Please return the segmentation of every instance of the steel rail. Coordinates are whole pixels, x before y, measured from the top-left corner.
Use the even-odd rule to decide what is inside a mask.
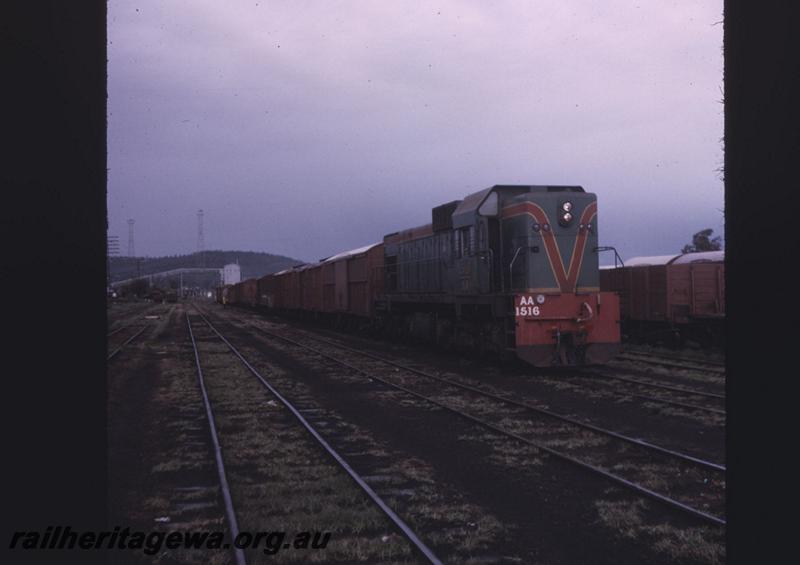
[[[591,374],[605,378],[618,380],[637,385],[647,386],[653,388],[658,388],[671,391],[679,392],[685,394],[725,400],[725,395],[689,389],[677,386],[648,382],[621,376],[608,374],[595,371]]]
[[[123,314],[121,318],[123,319],[128,318],[133,318],[134,321],[128,323],[123,325],[115,330],[107,333],[107,337],[110,337],[115,334],[122,330],[132,326],[136,323],[135,320],[143,316],[149,314],[147,313],[155,309],[155,305],[146,305],[139,310],[134,311],[132,316],[130,312]]]
[[[726,411],[723,409],[714,408],[662,398],[615,389],[618,392],[623,395],[643,399],[652,402],[676,406],[688,409],[708,412],[722,415],[726,415]],[[597,381],[593,384],[598,384],[602,386],[614,388],[613,384]],[[588,373],[601,377],[605,375],[594,373]]]
[[[361,355],[427,378],[441,382],[453,387],[473,392],[477,394],[559,420],[604,435],[687,462],[718,471],[726,472],[726,466],[660,446],[585,422],[539,407],[461,383],[411,367],[377,355],[341,344],[313,335],[310,339]],[[257,326],[249,324],[249,326],[260,331],[264,331]]]
[[[433,552],[417,535],[383,500],[346,461],[316,430],[297,409],[266,380],[214,326],[203,314],[199,307],[193,305],[200,316],[214,333],[218,336],[239,359],[244,365],[300,422],[312,436],[340,466],[398,528],[409,542],[431,563],[441,565],[442,562]]]
[[[193,348],[197,371],[199,385],[201,390],[212,441],[221,491],[222,491],[226,515],[233,540],[236,540],[239,534],[239,529],[224,465],[223,459],[213,412],[204,382],[204,378],[199,358],[199,354],[196,341],[194,337],[188,312],[186,312],[187,325]],[[232,544],[237,565],[246,565],[244,553],[242,549]]]
[[[616,359],[621,359],[671,367],[680,368],[712,373],[725,374],[724,365],[713,362],[709,362],[697,360],[692,360],[688,363],[682,363],[672,360],[664,359],[660,359],[640,354],[630,353],[624,353],[616,356]],[[705,363],[712,366],[708,367],[701,367],[690,363]]]
[[[725,525],[727,520],[692,507],[607,471],[601,468],[582,461],[571,456],[494,425],[421,394],[407,388],[371,374],[346,362],[292,339],[261,329],[262,333],[287,342],[301,348],[306,349],[375,381],[379,382],[435,405],[460,417],[503,435],[532,446],[561,460],[566,461],[578,467],[604,477],[608,480],[654,500],[698,518],[716,525]]]
[[[144,326],[137,332],[116,348],[112,353],[107,356],[107,362],[113,358],[126,346],[147,329],[148,326]]]
[[[123,330],[130,326],[132,324],[128,324],[128,325],[121,326],[121,327],[108,333],[107,332],[107,337],[110,337]]]
[[[664,360],[672,362],[678,362],[697,363],[701,365],[708,365],[721,368],[725,367],[725,362],[711,359],[702,359],[698,357],[685,357],[677,355],[670,355],[661,353],[641,351],[638,351],[634,349],[626,349],[621,351],[620,355],[625,356],[625,355]]]

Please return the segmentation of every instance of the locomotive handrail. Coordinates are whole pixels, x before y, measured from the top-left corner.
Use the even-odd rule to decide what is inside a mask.
[[[484,259],[488,256],[489,261],[488,266],[489,289],[488,292],[490,293],[495,290],[494,281],[494,253],[490,246],[485,249],[477,253],[480,259]]]
[[[588,302],[583,302],[581,307],[585,307],[588,313],[588,317],[584,318],[579,315],[576,319],[576,322],[579,323],[585,322],[591,320],[594,316],[593,310],[592,309]]]
[[[514,255],[509,265],[509,291],[513,290],[513,265],[517,258],[519,253],[523,248],[522,246],[518,246],[516,250]]]
[[[615,268],[617,268],[617,260],[619,260],[620,267],[624,267],[624,263],[622,260],[615,247],[611,246],[599,246],[592,249],[596,253],[606,251],[613,251],[615,258]]]

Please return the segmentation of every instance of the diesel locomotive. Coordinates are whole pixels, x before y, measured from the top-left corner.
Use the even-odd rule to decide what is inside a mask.
[[[252,279],[218,292],[219,301],[338,319],[350,319],[396,334],[409,335],[447,345],[514,355],[538,367],[605,363],[618,353],[620,344],[620,307],[617,293],[599,291],[597,196],[577,186],[496,185],[432,209],[431,223],[384,236],[383,242],[330,257],[317,263],[300,265],[256,280]]]

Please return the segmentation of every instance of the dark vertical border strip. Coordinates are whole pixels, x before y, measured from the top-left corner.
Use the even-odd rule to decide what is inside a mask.
[[[791,517],[795,503],[785,499],[796,481],[795,464],[782,465],[779,459],[795,455],[797,442],[794,436],[796,394],[793,382],[797,382],[796,355],[800,336],[795,319],[798,315],[795,266],[798,259],[798,242],[792,215],[798,204],[797,168],[800,161],[800,127],[797,120],[800,95],[796,82],[800,76],[797,38],[796,3],[787,1],[741,2],[726,0],[724,29],[725,119],[726,254],[728,446],[728,563],[782,563],[796,555]]]
[[[4,328],[2,373],[4,462],[3,547],[9,563],[105,562],[105,551],[9,551],[11,531],[45,530],[48,526],[69,525],[75,530],[106,530],[105,305],[106,161],[106,3],[101,1],[65,2],[55,1],[4,3],[0,25],[3,42],[3,110],[2,209],[3,249],[9,251],[2,259],[2,319]]]

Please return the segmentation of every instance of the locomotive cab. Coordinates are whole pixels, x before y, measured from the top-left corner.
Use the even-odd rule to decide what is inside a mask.
[[[556,279],[564,262],[558,262],[563,255],[568,261],[579,233],[592,253],[579,255],[580,261],[575,264],[579,286],[597,289],[597,255],[593,250],[597,247],[596,216],[589,218],[596,210],[596,197],[577,186],[526,186],[498,185],[470,195],[460,203],[451,216],[455,253],[462,273],[475,273],[473,280],[463,281],[459,290],[466,292],[487,293],[493,292],[510,293],[516,290],[539,288],[548,292],[561,292]],[[557,262],[551,265],[551,257]]]
[[[582,191],[579,187],[564,187],[564,192],[529,193],[512,199],[503,210],[503,262],[507,267],[504,291],[532,290],[552,294],[568,292],[596,291],[599,287],[598,272],[597,237],[596,196]]]

